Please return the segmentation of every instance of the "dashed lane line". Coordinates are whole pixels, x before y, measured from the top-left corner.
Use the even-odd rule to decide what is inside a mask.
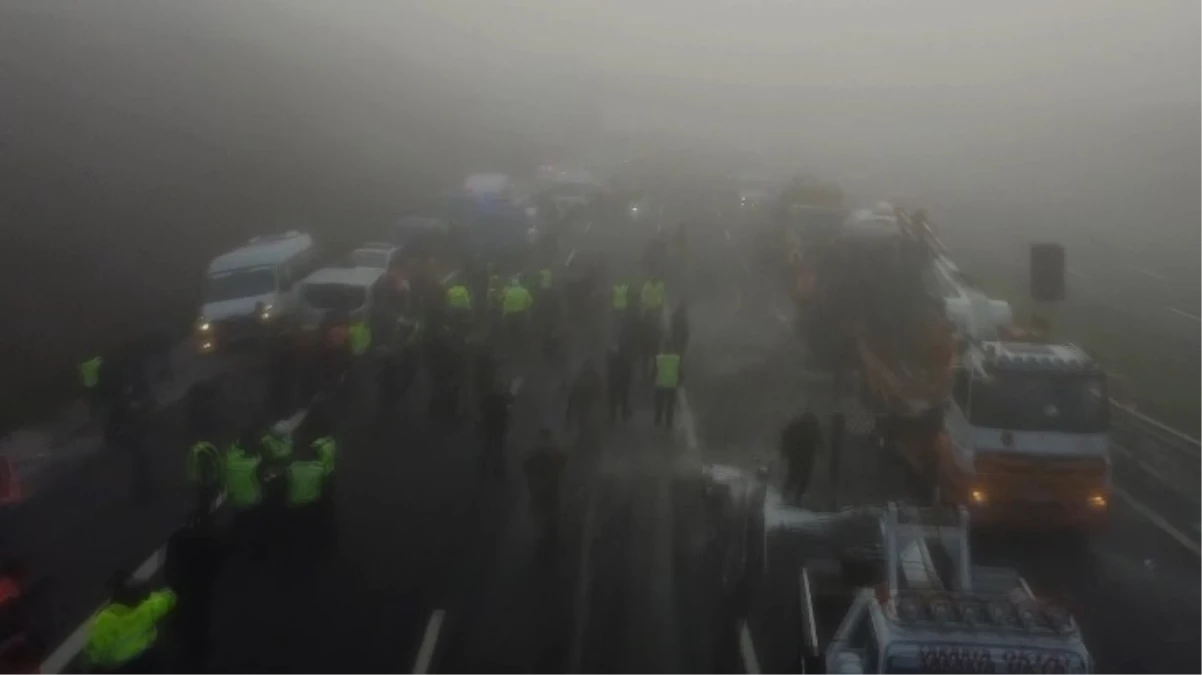
[[[1202,317],[1197,316],[1171,306],[1166,306],[1165,309],[1170,312],[1194,321],[1202,322]]]
[[[1164,282],[1169,282],[1168,278],[1162,275],[1144,268],[1128,264],[1124,266],[1130,270],[1159,281]]]
[[[416,675],[424,675],[429,672],[445,616],[445,610],[437,609],[431,615],[428,621],[412,672]]]
[[[574,630],[569,659],[568,672],[582,672],[584,641],[587,628],[589,589],[589,568],[596,516],[598,493],[595,482],[590,482],[588,502],[582,527],[582,541],[579,567],[577,572],[574,608]]]
[[[744,672],[753,675],[758,675],[761,671],[755,651],[754,644],[749,630],[747,626],[746,620],[740,620],[739,625],[739,648],[744,670]]]
[[[1195,541],[1170,524],[1152,509],[1134,498],[1124,490],[1116,486],[1113,490],[1114,495],[1118,497],[1134,510],[1190,551],[1196,555],[1202,557],[1202,547]]]
[[[576,254],[576,249],[572,249],[566,259],[564,264],[566,268],[571,265],[574,258]]]

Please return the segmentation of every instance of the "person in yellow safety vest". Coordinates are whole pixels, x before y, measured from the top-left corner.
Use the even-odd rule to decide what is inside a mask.
[[[616,312],[624,312],[628,309],[629,305],[630,288],[628,283],[622,282],[613,284],[612,303],[612,309]]]
[[[640,299],[641,307],[644,312],[653,312],[661,310],[664,304],[665,292],[664,282],[661,280],[648,280],[642,286]]]
[[[446,301],[448,308],[454,311],[470,311],[472,308],[471,297],[468,289],[463,283],[457,283],[446,290]]]
[[[502,307],[502,316],[506,317],[514,315],[521,315],[528,311],[534,302],[530,292],[522,285],[516,277],[511,280],[504,293]]]
[[[242,436],[244,437],[231,446],[224,463],[225,486],[230,504],[237,510],[247,510],[258,506],[262,500],[262,457],[257,452],[245,449],[252,446],[250,442],[252,438],[249,433]]]
[[[371,333],[369,325],[365,320],[360,319],[350,324],[348,331],[348,339],[351,355],[355,357],[359,357],[366,354],[371,344]]]
[[[316,456],[316,451],[304,452],[305,457],[299,457],[290,463],[285,472],[285,476],[287,484],[286,502],[288,509],[302,509],[316,505],[322,497],[323,485],[326,478],[326,467]]]
[[[101,402],[101,396],[100,377],[104,359],[100,356],[95,356],[79,364],[79,371],[81,383],[88,395],[89,415],[94,418],[98,415]]]
[[[269,430],[260,437],[260,444],[268,461],[285,461],[289,459],[293,452],[293,443],[291,438],[288,434],[278,432],[274,428]]]
[[[663,423],[670,431],[673,427],[673,421],[678,392],[682,379],[681,357],[679,353],[666,348],[655,357],[654,419],[656,427]]]
[[[154,666],[152,648],[157,640],[159,623],[176,605],[176,594],[169,589],[154,591],[143,597],[139,589],[122,580],[113,592],[112,599],[90,621],[85,653],[91,669],[96,672],[162,672],[163,668]]]

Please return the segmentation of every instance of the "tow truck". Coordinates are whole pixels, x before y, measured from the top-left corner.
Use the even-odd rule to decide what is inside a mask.
[[[799,588],[804,668],[835,673],[1092,673],[1094,663],[1071,613],[1062,606],[1037,597],[1013,569],[976,566],[972,564],[968,531],[969,511],[907,506],[890,503],[881,512],[879,522],[884,568],[876,567],[868,578],[855,579],[837,561],[811,560],[801,567]]]

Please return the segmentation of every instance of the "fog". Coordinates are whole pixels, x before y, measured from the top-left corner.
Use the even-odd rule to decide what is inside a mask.
[[[177,326],[191,317],[199,272],[207,257],[250,233],[292,226],[307,227],[338,244],[370,236],[399,213],[428,209],[436,192],[472,169],[524,170],[550,158],[603,166],[631,156],[686,150],[737,171],[809,172],[839,180],[855,195],[919,200],[970,235],[977,215],[993,235],[1004,212],[1018,230],[1057,228],[1069,239],[1121,235],[1135,220],[1163,254],[1195,276],[1199,236],[1199,5],[1187,0],[1069,0],[992,3],[957,0],[864,1],[574,0],[239,1],[9,0],[0,5],[0,217],[6,326],[0,358],[10,389],[24,393],[65,379],[76,359],[156,318]]]

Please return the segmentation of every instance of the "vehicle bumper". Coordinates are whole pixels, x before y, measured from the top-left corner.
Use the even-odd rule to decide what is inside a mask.
[[[972,525],[1007,527],[1020,530],[1041,531],[1068,528],[1079,528],[1091,530],[1104,528],[1109,521],[1112,497],[1109,492],[1099,492],[1078,495],[1035,500],[1003,495],[990,495],[986,504],[975,503],[970,494],[960,495],[957,501],[967,507]]]

